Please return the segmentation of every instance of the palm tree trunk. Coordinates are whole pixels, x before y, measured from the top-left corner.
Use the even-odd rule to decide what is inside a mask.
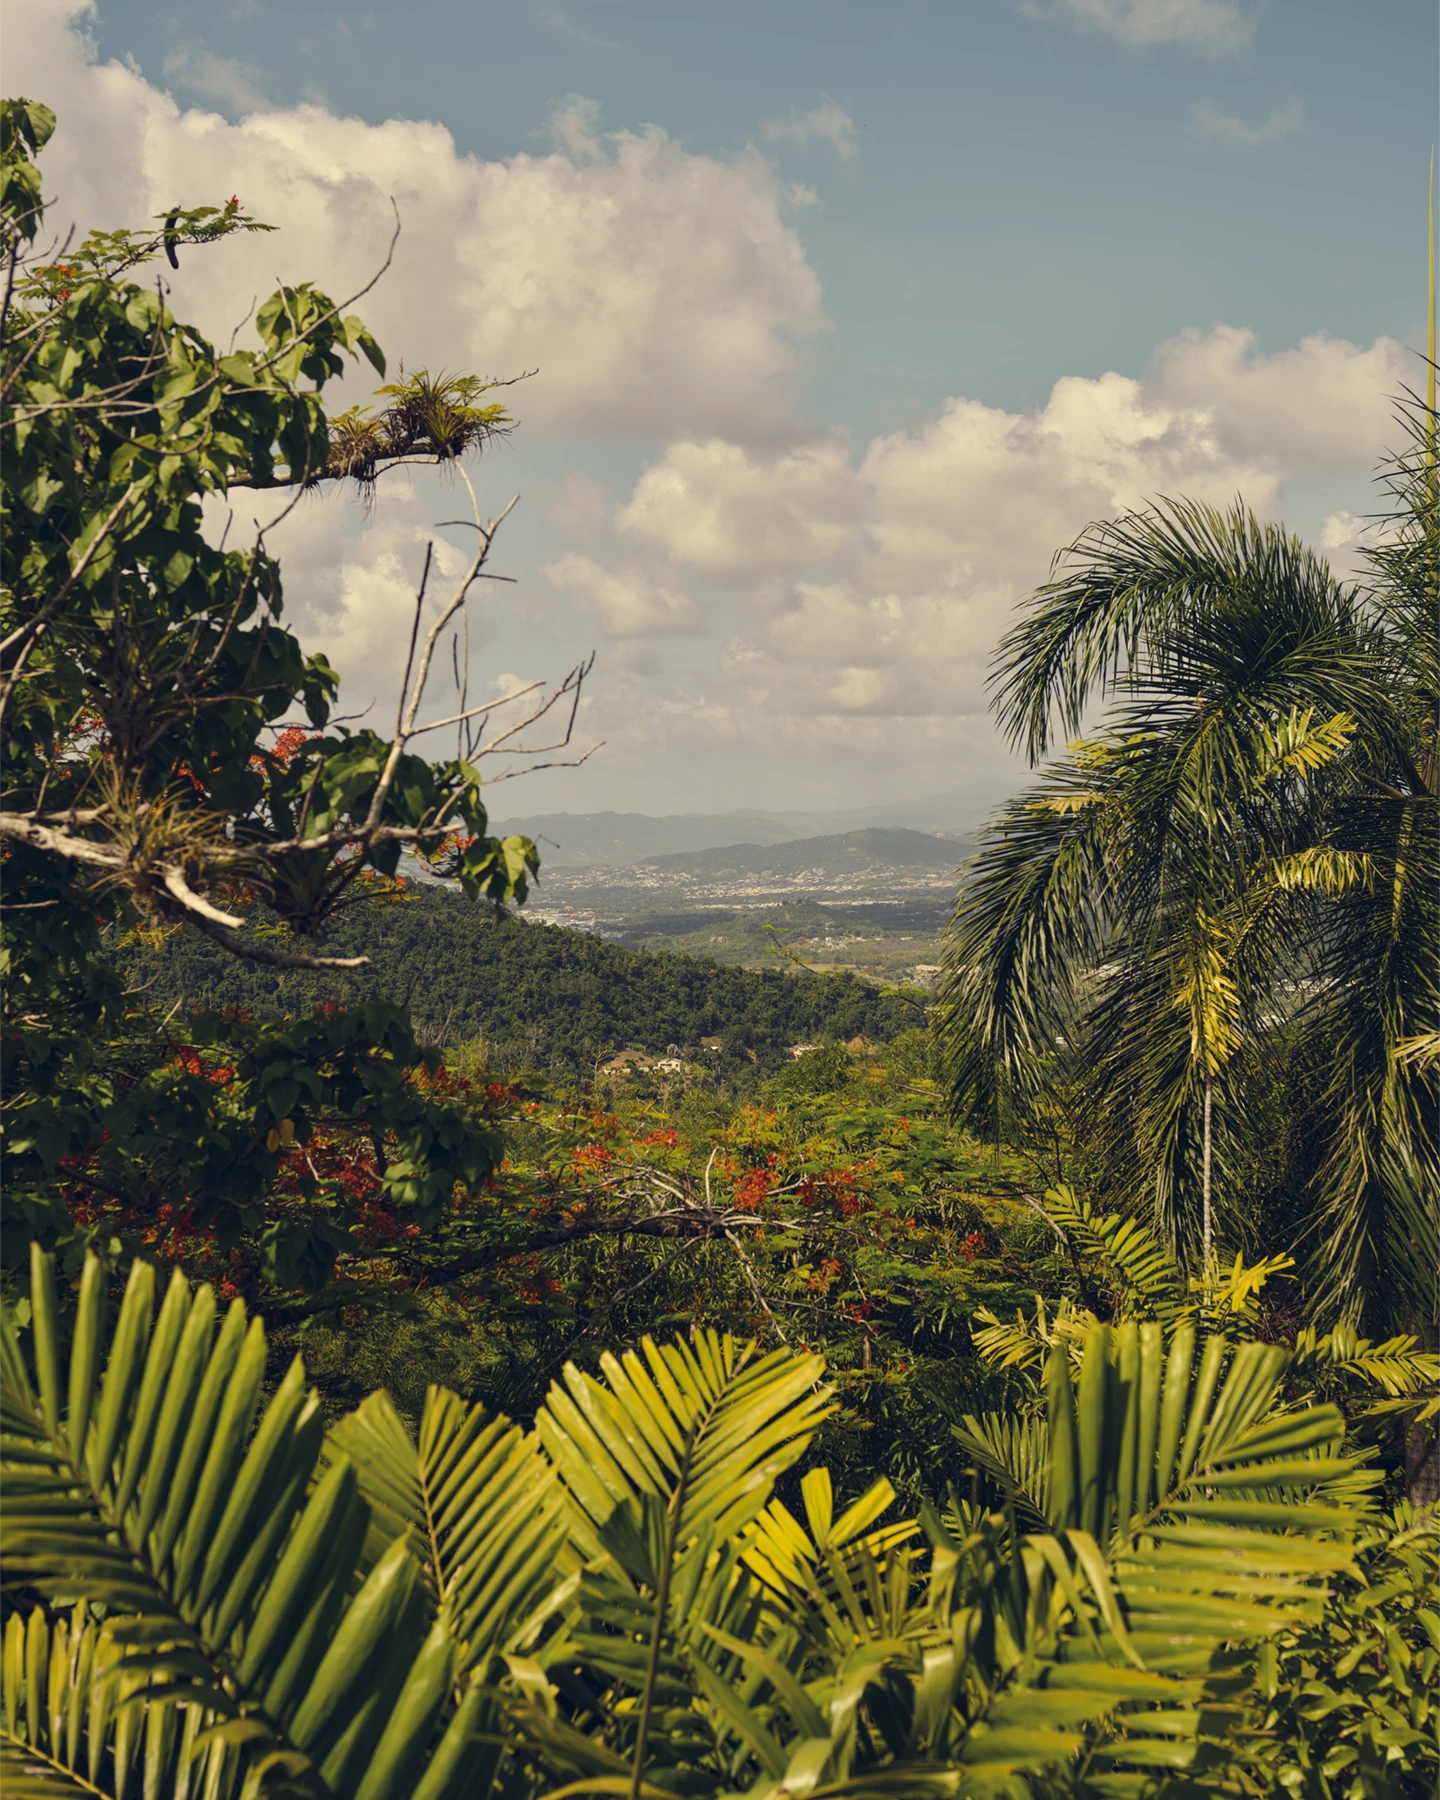
[[[1208,1280],[1212,1250],[1212,1139],[1213,1079],[1208,1069],[1204,1077],[1202,1175],[1202,1238],[1204,1275]]]
[[[1432,149],[1428,198],[1428,231],[1429,271],[1427,332],[1428,336],[1426,403],[1426,496],[1430,512],[1426,524],[1432,556],[1436,533],[1440,530],[1440,446],[1437,442],[1437,335],[1435,211],[1434,207],[1435,157]],[[1405,1453],[1407,1499],[1417,1507],[1434,1506],[1440,1499],[1440,1432],[1435,1425],[1412,1422],[1407,1429]],[[1415,1332],[1419,1345],[1433,1351],[1440,1339],[1440,1272],[1436,1272],[1428,1318],[1408,1318],[1403,1322]],[[1440,750],[1432,738],[1428,784],[1433,793],[1435,784],[1435,759]]]
[[[1440,1441],[1434,1420],[1421,1424],[1412,1420],[1406,1431],[1405,1448],[1405,1474],[1406,1498],[1417,1507],[1432,1507],[1440,1500]],[[1434,1353],[1440,1346],[1440,1271],[1437,1272],[1429,1308],[1409,1307],[1401,1321],[1403,1328],[1415,1336],[1418,1348]]]
[[[1433,1424],[1410,1423],[1406,1433],[1405,1453],[1406,1497],[1416,1507],[1432,1507],[1440,1500],[1440,1449]]]

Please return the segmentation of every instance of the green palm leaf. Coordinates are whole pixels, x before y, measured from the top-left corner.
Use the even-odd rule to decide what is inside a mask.
[[[647,1337],[640,1352],[601,1357],[602,1381],[569,1365],[537,1419],[537,1432],[572,1500],[576,1542],[591,1554],[609,1554],[613,1569],[609,1590],[592,1588],[589,1608],[621,1639],[602,1650],[592,1634],[583,1647],[635,1693],[631,1783],[632,1800],[644,1785],[651,1722],[656,1706],[690,1691],[675,1665],[682,1625],[700,1602],[701,1582],[709,1575],[712,1617],[727,1599],[739,1569],[737,1537],[768,1503],[775,1478],[802,1454],[815,1427],[831,1410],[820,1357],[782,1352],[767,1355],[708,1330],[698,1333],[693,1344],[656,1345]],[[712,1548],[722,1555],[720,1580],[708,1566]]]
[[[429,1388],[416,1442],[384,1392],[373,1394],[329,1433],[329,1455],[347,1459],[371,1512],[372,1552],[399,1540],[406,1541],[419,1562],[429,1603],[456,1650],[455,1676],[483,1673],[493,1654],[518,1647],[515,1630],[579,1560],[565,1558],[568,1518],[564,1493],[538,1442],[502,1415],[490,1418],[445,1389]]]
[[[621,1503],[651,1497],[664,1502],[674,1543],[685,1544],[708,1527],[721,1539],[737,1532],[764,1508],[775,1478],[802,1455],[811,1433],[831,1409],[821,1357],[784,1351],[761,1355],[754,1347],[706,1329],[691,1346],[682,1342],[660,1347],[646,1337],[640,1351],[601,1357],[602,1381],[569,1364],[537,1418],[537,1433],[578,1509],[581,1533],[590,1537]]]
[[[596,1377],[568,1368],[531,1434],[433,1389],[414,1437],[383,1395],[322,1437],[297,1364],[260,1407],[263,1339],[237,1308],[220,1322],[211,1295],[176,1278],[154,1316],[152,1272],[137,1265],[111,1335],[98,1263],[86,1265],[68,1355],[62,1355],[51,1263],[34,1260],[32,1357],[6,1319],[2,1377],[6,1566],[54,1601],[11,1616],[0,1660],[0,1754],[7,1793],[224,1800],[275,1792],[318,1800],[534,1800],[541,1791],[715,1800],[733,1793],[1041,1794],[1083,1755],[1093,1792],[1132,1792],[1152,1771],[1191,1767],[1218,1649],[1304,1623],[1327,1575],[1349,1566],[1348,1529],[1363,1502],[1364,1473],[1341,1455],[1335,1409],[1278,1404],[1290,1352],[1130,1319],[1113,1330],[1077,1319],[1079,1375],[1063,1342],[1046,1361],[1046,1421],[1007,1436],[993,1421],[969,1421],[970,1444],[1049,1527],[1024,1537],[1013,1515],[964,1511],[955,1536],[931,1516],[928,1568],[907,1524],[879,1523],[894,1495],[882,1482],[837,1516],[828,1476],[813,1470],[801,1484],[804,1524],[772,1497],[831,1405],[819,1358],[745,1347],[713,1335],[604,1360]]]
[[[50,1616],[37,1607],[26,1618],[13,1613],[7,1622],[3,1653],[3,1720],[0,1724],[0,1784],[8,1800],[45,1800],[49,1796],[138,1794],[140,1800],[185,1800],[204,1778],[206,1767],[190,1762],[195,1741],[214,1717],[197,1708],[182,1710],[175,1701],[155,1701],[143,1709],[118,1704],[123,1696],[112,1675],[120,1652],[100,1621],[82,1603]]]
[[[432,1479],[443,1582],[438,1616],[412,1532],[378,1530],[366,1556],[371,1516],[352,1460],[339,1454],[323,1469],[320,1409],[296,1361],[261,1410],[264,1335],[237,1304],[219,1321],[212,1292],[175,1276],[155,1317],[153,1269],[135,1264],[106,1357],[105,1284],[99,1262],[87,1259],[64,1378],[52,1260],[35,1252],[32,1265],[33,1366],[26,1363],[11,1319],[4,1319],[0,1435],[8,1502],[1,1527],[7,1572],[53,1599],[77,1595],[107,1611],[102,1633],[78,1611],[67,1651],[80,1713],[66,1716],[63,1765],[100,1792],[120,1794],[143,1752],[157,1793],[194,1791],[216,1800],[275,1786],[336,1800],[444,1800],[468,1779],[464,1748],[479,1726],[478,1701],[455,1692],[464,1669],[488,1651],[515,1610],[543,1584],[534,1563],[561,1543],[555,1482],[509,1431],[480,1428],[440,1400],[433,1411],[427,1476],[438,1476],[448,1448],[467,1503]],[[43,1608],[32,1610],[17,1651],[13,1620],[5,1652],[6,1755],[16,1781],[37,1782],[41,1753],[60,1767],[58,1727],[37,1724],[42,1661],[60,1667]],[[505,1535],[519,1505],[534,1506],[529,1533]],[[496,1480],[510,1481],[509,1510],[496,1525]],[[355,1429],[351,1447],[372,1448]]]
[[[1172,1320],[1185,1305],[1187,1297],[1179,1269],[1153,1231],[1141,1221],[1116,1213],[1105,1216],[1066,1185],[1046,1191],[1045,1204],[1047,1213],[1083,1254],[1093,1258],[1106,1270],[1126,1312]]]
[[[1027,1525],[1043,1528],[1047,1521],[1050,1468],[1050,1438],[1044,1420],[989,1413],[978,1418],[967,1414],[962,1425],[952,1427],[953,1435],[968,1458],[997,1484],[1005,1500],[1016,1506]]]

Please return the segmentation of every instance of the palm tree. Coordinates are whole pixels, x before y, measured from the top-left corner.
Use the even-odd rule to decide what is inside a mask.
[[[1367,680],[1358,610],[1324,565],[1281,530],[1182,501],[1091,528],[1057,563],[1056,579],[1030,599],[1028,616],[1000,646],[998,712],[1009,733],[1037,762],[1053,749],[1053,714],[1072,733],[1095,698],[1123,701],[1106,731],[1079,742],[995,820],[951,923],[941,1025],[953,1098],[970,1118],[1024,1107],[1043,1089],[1059,1040],[1098,1099],[1111,1168],[1132,1199],[1146,1188],[1173,1240],[1187,1243],[1195,1211],[1185,1200],[1214,1166],[1215,1088],[1266,997],[1250,946],[1247,871],[1261,859],[1284,853],[1298,821],[1297,791],[1317,766],[1333,759],[1353,728],[1354,684],[1335,677],[1343,669]]]
[[[1076,743],[991,825],[951,921],[939,1026],[952,1099],[965,1118],[994,1130],[1038,1102],[1062,1061],[1093,1112],[1110,1177],[1129,1201],[1151,1203],[1172,1244],[1211,1262],[1215,1171],[1234,1167],[1240,1146],[1225,1100],[1274,1013],[1292,1009],[1295,982],[1314,962],[1316,895],[1350,879],[1350,866],[1322,843],[1325,808],[1390,707],[1372,621],[1360,597],[1290,535],[1237,507],[1224,512],[1189,502],[1163,502],[1080,535],[1000,646],[996,711],[1010,737],[1038,762],[1098,704],[1110,703],[1102,730]]]
[[[1395,505],[1361,583],[1346,583],[1290,534],[1247,513],[1170,500],[1090,528],[1067,550],[998,651],[996,709],[1006,733],[1038,763],[1098,705],[1111,707],[1100,732],[1078,741],[992,823],[951,922],[938,1026],[952,1100],[960,1116],[996,1131],[1037,1103],[1062,1059],[1081,1087],[1116,1194],[1153,1208],[1172,1245],[1207,1265],[1213,1252],[1216,1179],[1234,1175],[1246,1134],[1235,1110],[1239,1091],[1293,1016],[1328,1071],[1312,1257],[1328,1304],[1403,1309],[1426,1304],[1414,1256],[1383,1274],[1384,1259],[1417,1230],[1422,1251],[1436,1239],[1420,1198],[1437,1170],[1433,1091],[1421,1039],[1435,1028],[1435,889],[1435,518],[1416,459],[1399,457],[1388,472]]]

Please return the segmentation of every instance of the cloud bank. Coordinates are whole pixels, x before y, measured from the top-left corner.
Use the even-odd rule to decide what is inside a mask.
[[[789,213],[786,184],[759,152],[703,157],[657,129],[605,132],[592,103],[572,98],[551,119],[552,150],[487,161],[461,154],[440,124],[342,118],[318,104],[265,109],[257,72],[187,62],[180,74],[248,112],[237,122],[179,104],[132,68],[97,62],[76,29],[88,11],[12,0],[7,47],[9,83],[56,106],[62,126],[45,160],[64,217],[106,225],[233,192],[283,232],[182,259],[175,305],[220,336],[278,280],[320,275],[337,296],[369,279],[385,246],[392,193],[405,220],[393,270],[360,308],[394,357],[503,375],[539,365],[516,404],[525,428],[503,454],[542,476],[556,498],[541,544],[542,506],[502,547],[519,589],[492,589],[472,631],[474,692],[501,666],[529,677],[565,667],[598,636],[602,652],[582,727],[610,744],[572,804],[643,803],[662,780],[675,804],[726,789],[730,804],[840,770],[898,784],[922,761],[996,755],[985,711],[987,661],[1021,594],[1045,578],[1051,554],[1092,521],[1161,493],[1246,501],[1273,516],[1296,478],[1365,475],[1386,440],[1391,399],[1412,372],[1393,340],[1361,346],[1322,336],[1264,354],[1249,331],[1220,323],[1161,344],[1145,372],[1062,378],[1037,410],[1010,411],[951,395],[915,426],[860,442],[806,416],[800,382],[806,341],[826,328],[820,285]],[[388,717],[429,522],[458,510],[428,477],[387,489],[370,521],[337,495],[304,503],[277,538],[294,617],[346,675],[345,702]],[[1066,0],[1065,15],[1133,43],[1180,42],[1219,51],[1244,39],[1247,15],[1222,0]],[[772,141],[823,139],[842,154],[854,137],[845,114],[829,106],[776,123]],[[1336,512],[1324,530],[1336,550],[1353,543],[1354,519]]]
[[[1287,479],[1349,471],[1378,452],[1407,363],[1401,346],[1384,338],[1367,350],[1319,335],[1284,353],[1261,355],[1250,332],[1221,326],[1184,334],[1160,348],[1147,377],[1063,378],[1038,412],[1013,413],[955,397],[922,427],[877,437],[856,455],[838,433],[781,453],[747,450],[721,439],[678,441],[644,471],[613,521],[620,541],[647,550],[672,579],[721,584],[734,596],[740,628],[729,641],[725,661],[757,705],[803,715],[839,742],[855,717],[971,716],[983,708],[983,667],[1020,594],[1044,580],[1052,549],[1073,539],[1086,524],[1163,495],[1187,494],[1223,507],[1239,495],[1263,514],[1279,512]]]
[[[54,105],[62,125],[46,155],[46,177],[62,214],[85,228],[162,214],[181,194],[193,204],[238,193],[250,213],[282,228],[278,235],[186,260],[175,283],[176,302],[213,334],[229,336],[250,293],[321,271],[332,294],[354,292],[375,273],[392,232],[392,197],[403,224],[392,269],[364,304],[380,342],[410,365],[460,364],[498,376],[539,368],[525,392],[526,425],[535,430],[598,437],[710,430],[751,442],[792,423],[802,341],[825,327],[818,282],[788,221],[782,183],[762,155],[747,150],[727,159],[693,154],[658,129],[601,133],[592,104],[571,100],[552,121],[553,153],[486,161],[460,153],[443,125],[397,118],[373,125],[314,105],[249,111],[236,124],[203,109],[185,110],[128,66],[94,62],[67,20],[85,21],[93,9],[18,0],[8,8],[7,82]],[[232,101],[259,104],[254,71],[217,70],[192,53],[180,70]]]

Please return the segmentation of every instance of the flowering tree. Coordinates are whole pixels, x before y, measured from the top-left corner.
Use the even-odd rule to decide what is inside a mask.
[[[146,282],[160,257],[219,252],[236,233],[264,230],[236,198],[171,213],[144,231],[95,232],[76,248],[46,243],[38,157],[55,124],[43,105],[4,101],[0,210],[4,546],[0,574],[0,709],[5,767],[0,823],[4,857],[6,1256],[23,1262],[31,1236],[80,1256],[87,1241],[116,1257],[184,1223],[226,1252],[245,1242],[265,1281],[321,1286],[355,1220],[333,1208],[274,1212],[270,1202],[318,1131],[353,1135],[371,1150],[379,1195],[417,1228],[432,1224],[457,1187],[483,1184],[500,1154],[493,1121],[431,1084],[437,1065],[394,1005],[326,1009],[307,1020],[154,1019],[112,966],[119,941],[192,930],[245,959],[318,970],[356,966],[323,952],[325,928],[343,906],[388,897],[403,853],[418,857],[490,905],[522,900],[539,861],[529,840],[490,836],[480,787],[483,757],[550,755],[568,745],[586,669],[484,705],[470,704],[460,651],[466,602],[484,578],[500,520],[482,516],[462,460],[512,426],[506,409],[478,378],[414,376],[381,388],[378,407],[327,414],[323,390],[358,356],[384,374],[385,358],[361,320],[309,283],[281,289],[255,312],[256,347],[219,351],[171,312],[163,279]],[[419,576],[398,714],[389,737],[332,718],[338,675],[284,626],[281,572],[263,530],[238,548],[204,530],[203,503],[244,487],[304,492],[339,481],[367,495],[387,467],[443,462],[472,497],[474,545],[460,580],[438,596],[430,553]],[[454,704],[432,704],[433,675],[450,664],[457,676]],[[417,739],[443,728],[455,754],[420,756]]]

